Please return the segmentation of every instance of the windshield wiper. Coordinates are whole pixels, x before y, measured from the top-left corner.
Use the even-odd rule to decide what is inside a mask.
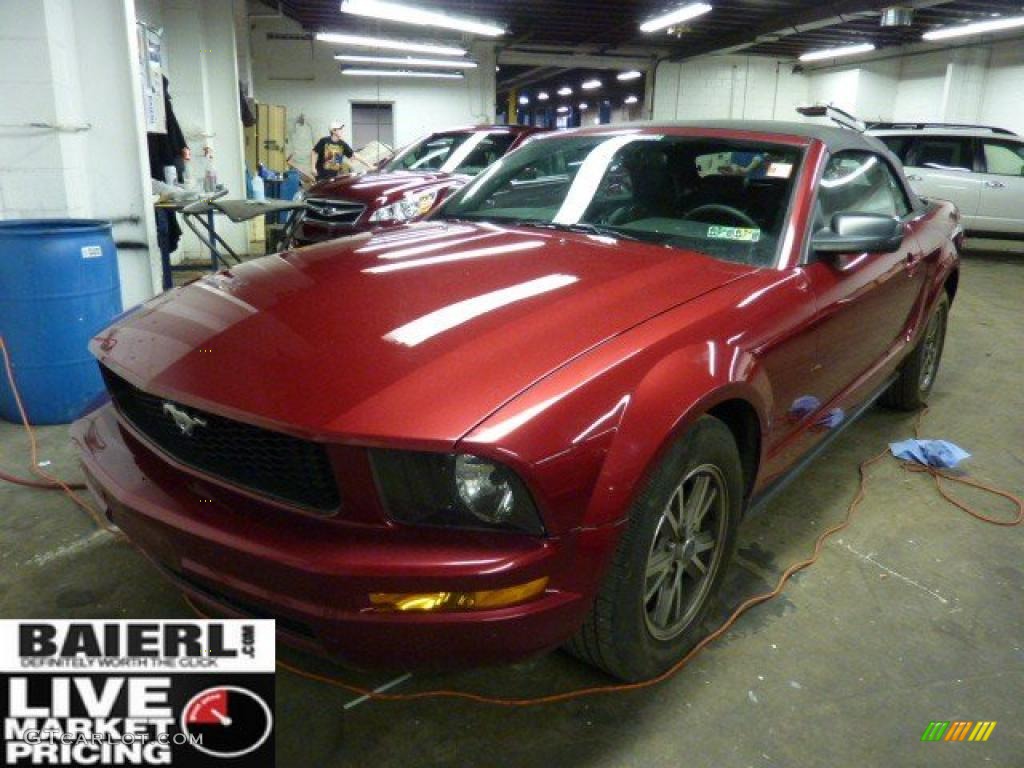
[[[535,222],[539,226],[543,226],[562,231],[566,231],[604,236],[619,239],[623,239],[636,241],[642,239],[634,235],[622,231],[614,227],[606,226],[590,223],[579,222],[572,224],[563,224],[551,222]]]
[[[628,233],[623,232],[616,228],[589,223],[560,224],[545,219],[523,218],[514,218],[498,216],[477,216],[467,215],[462,217],[438,215],[434,220],[443,220],[475,223],[483,221],[510,226],[528,226],[610,237],[635,241],[644,241],[641,237]]]

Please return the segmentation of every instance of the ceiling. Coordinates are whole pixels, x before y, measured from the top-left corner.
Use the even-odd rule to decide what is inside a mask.
[[[415,0],[416,6],[501,23],[509,32],[498,41],[501,50],[542,53],[583,51],[594,55],[624,53],[681,59],[709,53],[735,50],[792,59],[809,50],[868,41],[880,47],[920,42],[922,32],[935,27],[1005,15],[1024,14],[1024,0],[822,0],[709,0],[714,10],[690,22],[674,36],[664,33],[649,35],[639,33],[638,23],[692,0],[442,0]],[[339,12],[340,0],[261,0],[266,5],[277,8],[311,32],[332,30],[403,36],[418,39],[457,39],[459,33],[364,19]],[[879,10],[895,4],[915,7],[912,25],[882,29],[879,23]],[[562,76],[580,80],[586,72],[567,72],[564,68],[548,66],[533,73],[531,88],[549,87]],[[499,94],[518,84],[531,67],[503,65],[497,79]]]

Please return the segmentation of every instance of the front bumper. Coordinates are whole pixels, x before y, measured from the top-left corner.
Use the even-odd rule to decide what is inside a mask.
[[[573,634],[587,613],[618,540],[618,527],[597,528],[545,539],[509,534],[419,528],[312,517],[234,491],[214,481],[173,466],[119,423],[112,405],[108,404],[75,424],[71,431],[92,489],[102,500],[107,515],[158,567],[197,602],[230,615],[277,619],[279,635],[286,642],[354,666],[395,668],[468,666],[512,661],[557,647]],[[374,592],[465,591],[500,589],[547,576],[547,591],[533,600],[500,609],[461,612],[405,613],[372,610],[367,596]]]

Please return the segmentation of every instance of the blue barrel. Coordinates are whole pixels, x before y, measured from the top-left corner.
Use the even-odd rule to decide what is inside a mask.
[[[31,424],[55,424],[71,422],[104,389],[98,367],[86,348],[91,338],[109,324],[122,309],[116,251],[109,221],[58,219],[0,221],[0,334],[4,337],[12,362],[13,372]],[[0,417],[9,421],[21,421],[6,375],[0,376]]]

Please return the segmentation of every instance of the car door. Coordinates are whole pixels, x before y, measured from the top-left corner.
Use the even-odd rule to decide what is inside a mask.
[[[920,196],[952,201],[961,212],[966,228],[973,228],[978,212],[982,182],[980,175],[975,172],[975,147],[973,138],[963,136],[922,134],[914,137],[908,142],[901,158],[912,189]]]
[[[981,181],[979,206],[975,223],[972,229],[980,233],[1019,235],[1024,236],[1024,142],[1000,138],[980,139],[981,147],[982,172],[978,174]]]
[[[895,170],[884,157],[864,150],[837,153],[830,158],[818,183],[815,228],[829,227],[834,214],[848,212],[883,214],[901,219],[905,236],[899,249],[890,253],[859,253],[816,257],[812,252],[806,268],[816,299],[819,391],[825,394],[824,406],[832,407],[831,427],[842,421],[846,411],[880,385],[889,371],[886,365],[905,343],[907,328],[925,280],[924,254],[915,234],[917,212],[913,211]]]

